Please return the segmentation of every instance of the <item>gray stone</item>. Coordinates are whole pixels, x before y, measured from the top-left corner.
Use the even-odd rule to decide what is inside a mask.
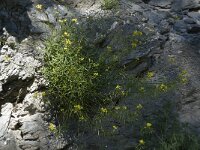
[[[15,0],[11,0],[9,1],[3,0],[4,2],[4,4],[5,2],[7,6],[12,7],[16,5],[19,5],[25,7],[29,4],[31,4],[31,1]]]
[[[148,3],[151,5],[163,8],[168,9],[166,8],[171,8],[171,5],[174,0],[152,0]]]
[[[32,34],[39,34],[39,35],[44,33],[48,33],[50,30],[49,26],[47,24],[40,22],[36,22],[31,26],[30,31]]]
[[[58,5],[57,7],[57,11],[64,17],[69,13],[68,9],[65,7],[61,5]]]
[[[37,17],[35,18],[42,22],[48,22],[49,21],[46,14],[41,12],[38,12],[35,17]]]
[[[44,94],[40,92],[36,92],[32,94],[27,94],[26,97],[25,97],[23,102],[24,108],[25,111],[29,111],[30,114],[35,114],[37,112],[44,112],[44,104],[42,100],[42,94]]]
[[[17,148],[15,140],[15,137],[13,133],[11,132],[7,134],[6,134],[3,139],[0,139],[0,147],[1,145],[0,150],[19,150],[19,148]]]
[[[49,13],[48,12],[47,10],[48,21],[53,24],[56,24],[56,20],[53,14]]]
[[[195,9],[200,7],[199,0],[175,0],[172,6],[173,10],[178,11],[188,9]]]
[[[174,26],[174,29],[179,32],[182,32],[183,33],[187,31],[187,26],[183,20],[180,20],[176,22]]]
[[[17,41],[16,37],[12,36],[8,37],[8,38],[6,42],[6,44],[10,45],[11,47],[13,45],[14,47],[17,43]]]
[[[189,12],[188,15],[189,16],[195,20],[199,25],[200,23],[200,13],[198,12]]]
[[[5,135],[6,135],[10,121],[12,112],[13,110],[13,104],[9,103],[2,105],[0,120],[1,124],[0,122],[0,138],[1,138]]]
[[[37,141],[22,141],[19,143],[19,147],[24,150],[36,150],[40,149],[39,146],[39,142]]]
[[[143,10],[141,6],[134,3],[131,3],[130,6],[132,7],[129,8],[132,13],[137,12],[142,12]]]
[[[190,84],[186,87],[186,91],[180,99],[180,121],[188,123],[196,128],[196,131],[200,132],[199,121],[199,101],[200,95],[187,89],[191,87],[198,89],[200,84],[199,77],[199,32],[200,16],[198,11],[199,7],[199,0],[143,0],[145,4],[141,0],[133,1],[122,0],[118,9],[112,12],[101,9],[100,1],[90,0],[67,0],[62,3],[49,0],[44,1],[18,0],[3,0],[0,4],[0,24],[1,40],[7,42],[0,45],[0,105],[2,105],[0,120],[0,150],[26,150],[39,149],[46,150],[67,149],[69,143],[67,138],[58,138],[52,137],[48,127],[48,123],[44,119],[48,110],[46,110],[42,98],[43,93],[41,92],[48,84],[40,77],[41,72],[37,71],[42,65],[38,58],[39,53],[42,59],[43,40],[50,34],[52,28],[59,29],[59,25],[58,20],[69,17],[75,17],[79,16],[81,24],[84,19],[87,21],[83,23],[84,28],[87,28],[87,34],[90,42],[102,50],[108,45],[112,46],[114,52],[129,50],[127,54],[121,58],[120,64],[127,66],[130,72],[134,75],[140,75],[144,73],[151,67],[156,70],[156,77],[164,77],[165,68],[169,67],[173,73],[169,62],[164,63],[168,56],[174,56],[177,60],[178,67],[182,66],[191,73]],[[120,139],[108,141],[106,144],[107,149],[111,148],[116,149],[124,149],[124,144],[129,148],[134,148],[138,141],[132,138],[132,133],[129,129],[125,131]],[[142,30],[144,35],[150,35],[150,37],[143,41],[143,46],[132,49],[131,44],[132,41],[125,40],[132,37],[132,32],[137,29]],[[43,10],[38,10],[35,6],[40,2],[43,6]],[[177,12],[180,18],[171,17]],[[93,143],[94,147],[98,147],[98,141]],[[151,36],[150,32],[159,32]],[[19,45],[15,48],[11,45]],[[95,19],[90,21],[91,17]],[[11,109],[13,111],[11,118]],[[64,4],[68,4],[67,8]],[[129,38],[125,37],[129,34]]]
[[[167,21],[165,20],[161,21],[161,22],[159,27],[160,31],[161,34],[165,34],[169,32],[171,28],[171,27]]]
[[[187,32],[191,34],[198,34],[200,31],[200,25],[192,25],[187,28]]]
[[[183,19],[185,23],[190,24],[196,24],[195,20],[191,18],[185,18]]]
[[[144,12],[144,16],[148,18],[148,21],[150,24],[157,25],[163,20],[166,19],[167,15],[166,17],[167,14],[164,12],[159,12],[159,13],[156,11],[155,11],[151,10],[153,11],[148,11]]]
[[[38,131],[42,131],[44,130],[42,122],[41,114],[34,114],[36,115],[29,116],[25,116],[25,117],[20,119],[20,122],[22,122],[21,130],[23,135],[37,133]]]

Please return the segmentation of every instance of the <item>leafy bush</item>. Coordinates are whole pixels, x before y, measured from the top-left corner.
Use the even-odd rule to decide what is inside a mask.
[[[50,104],[54,110],[58,113],[63,115],[66,120],[70,118],[76,118],[80,120],[86,120],[91,116],[95,114],[95,110],[100,107],[111,102],[119,95],[118,93],[114,94],[111,82],[118,76],[112,73],[116,68],[112,70],[111,66],[109,64],[105,64],[103,59],[98,59],[95,54],[95,50],[93,50],[93,54],[90,53],[91,49],[87,46],[85,37],[79,33],[83,33],[77,24],[77,20],[72,18],[72,21],[68,22],[65,20],[61,20],[62,26],[62,31],[56,31],[54,35],[47,41],[46,46],[45,60],[44,75],[49,84],[48,89],[48,97]],[[114,78],[111,80],[109,79]]]

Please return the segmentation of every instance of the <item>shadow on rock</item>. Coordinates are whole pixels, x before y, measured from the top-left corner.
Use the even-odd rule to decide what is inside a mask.
[[[31,20],[30,20],[27,12],[32,6],[32,1],[30,0],[25,0],[27,1],[21,0],[0,0],[0,36],[3,32],[3,28],[5,28],[8,32],[9,34],[14,36],[17,37],[19,41],[20,41],[29,36],[30,32],[29,27],[30,29],[31,24]]]

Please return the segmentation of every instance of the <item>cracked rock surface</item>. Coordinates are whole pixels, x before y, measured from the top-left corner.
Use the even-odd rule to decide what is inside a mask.
[[[200,133],[200,0],[138,0],[134,1],[128,0],[121,0],[119,10],[114,12],[101,9],[101,2],[98,0],[67,0],[59,3],[52,0],[0,0],[0,107],[0,150],[46,150],[69,149],[72,142],[70,137],[61,137],[58,139],[49,131],[47,119],[48,112],[43,101],[43,90],[46,85],[41,76],[40,69],[43,65],[42,58],[43,41],[51,34],[52,29],[59,29],[60,27],[58,20],[63,18],[75,16],[84,22],[84,18],[93,17],[100,22],[89,25],[93,27],[89,28],[88,22],[84,23],[85,27],[92,42],[99,48],[103,48],[110,44],[118,51],[125,45],[115,45],[118,41],[114,36],[120,36],[125,37],[125,34],[131,34],[135,27],[144,29],[147,33],[153,31],[155,33],[142,49],[135,50],[125,56],[122,61],[122,65],[126,65],[137,75],[149,69],[156,70],[158,74],[162,74],[162,68],[166,68],[170,66],[167,61],[168,57],[174,57],[174,67],[181,67],[189,73],[189,82],[177,91],[178,97],[178,109],[180,121],[190,124],[195,131]],[[43,5],[43,10],[39,10],[35,7],[38,3]],[[137,64],[131,63],[140,58],[142,61]],[[112,149],[119,148],[117,144]],[[98,38],[102,34],[104,38]],[[108,19],[102,19],[103,17]]]

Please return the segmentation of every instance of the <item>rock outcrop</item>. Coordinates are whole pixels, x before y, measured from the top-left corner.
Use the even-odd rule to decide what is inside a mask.
[[[127,34],[132,34],[133,29],[143,29],[147,35],[151,35],[151,40],[148,40],[141,49],[133,50],[122,59],[122,65],[127,65],[132,72],[137,76],[146,71],[150,68],[157,71],[158,74],[162,76],[164,68],[171,66],[168,61],[168,58],[173,58],[175,67],[180,67],[187,71],[189,76],[189,82],[177,92],[178,96],[180,121],[189,123],[194,130],[200,133],[200,48],[200,0],[138,0],[134,1],[128,0],[121,0],[119,10],[114,12],[101,9],[101,3],[97,0],[72,0],[64,2],[55,2],[52,0],[43,0],[39,1],[35,0],[0,0],[0,104],[1,108],[0,119],[0,150],[43,150],[70,149],[72,142],[70,137],[63,137],[57,138],[49,131],[47,117],[49,114],[42,99],[43,97],[43,91],[47,86],[41,75],[40,69],[43,64],[42,58],[44,45],[42,40],[46,39],[53,29],[59,29],[60,27],[58,20],[70,17],[76,17],[80,19],[85,26],[91,40],[98,48],[103,48],[110,44],[117,50],[119,50],[126,45],[117,45],[114,43],[119,42],[123,43],[123,39]],[[92,16],[96,22],[90,24],[91,28],[89,27],[88,22],[83,22]],[[42,4],[42,11],[36,8],[36,4]],[[132,63],[138,59],[142,60],[137,63]],[[116,36],[122,38],[115,39]]]

